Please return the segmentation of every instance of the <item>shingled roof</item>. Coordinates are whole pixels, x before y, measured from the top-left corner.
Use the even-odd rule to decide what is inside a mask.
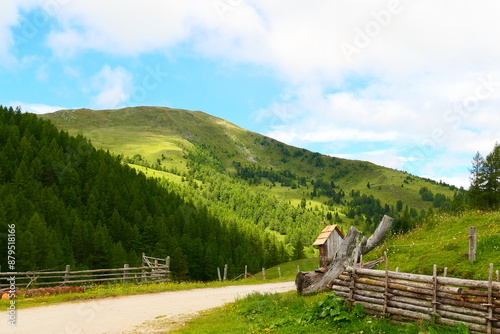
[[[324,228],[313,244],[313,246],[316,246],[323,245],[330,236],[333,231],[337,230],[337,231],[342,238],[344,238],[344,235],[337,225],[329,225]]]

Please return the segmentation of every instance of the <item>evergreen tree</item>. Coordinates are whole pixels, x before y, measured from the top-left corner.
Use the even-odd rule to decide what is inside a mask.
[[[472,161],[472,167],[470,170],[470,178],[471,182],[469,190],[469,194],[471,206],[482,209],[494,209],[499,207],[500,203],[500,144],[496,143],[492,151],[484,158],[477,152]]]
[[[305,258],[304,247],[303,243],[301,239],[302,238],[297,238],[294,244],[294,248],[292,260],[299,260]]]

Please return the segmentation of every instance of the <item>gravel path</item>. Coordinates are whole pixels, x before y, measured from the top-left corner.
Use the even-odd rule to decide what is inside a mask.
[[[219,288],[210,288],[127,296],[80,302],[30,308],[17,310],[16,319],[16,326],[8,326],[8,312],[4,310],[0,311],[0,333],[58,334],[87,333],[95,334],[102,333],[146,333],[163,332],[173,327],[181,326],[183,320],[195,316],[198,312],[223,305],[254,292],[268,293],[283,292],[295,289],[294,281],[283,283],[271,283],[259,285],[250,285],[230,286]]]

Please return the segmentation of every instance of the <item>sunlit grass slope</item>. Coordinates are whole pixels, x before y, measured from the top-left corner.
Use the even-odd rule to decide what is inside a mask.
[[[441,276],[444,268],[448,267],[448,276],[452,277],[488,280],[489,264],[493,263],[496,271],[500,269],[500,212],[484,212],[471,211],[460,215],[436,214],[427,218],[424,224],[405,235],[397,235],[390,238],[381,246],[367,255],[366,260],[382,257],[385,250],[388,254],[389,264],[389,269],[394,270],[399,266],[399,271],[424,274],[431,274],[435,263],[438,268],[438,272]],[[477,243],[476,262],[470,263],[468,259],[469,239],[469,229],[472,225],[476,227],[478,238]]]
[[[67,110],[41,116],[51,120],[59,127],[68,131],[72,134],[82,134],[90,139],[95,146],[129,157],[139,154],[150,163],[160,160],[162,166],[179,174],[187,171],[188,153],[194,147],[202,148],[222,164],[226,172],[235,173],[235,164],[281,172],[288,171],[299,177],[306,177],[307,185],[295,188],[275,186],[263,180],[269,187],[268,191],[280,198],[298,203],[312,191],[311,179],[322,179],[327,182],[334,181],[337,187],[345,192],[347,201],[352,191],[359,191],[368,195],[372,195],[383,203],[394,205],[398,200],[402,200],[404,204],[419,210],[428,209],[431,203],[422,201],[418,191],[423,187],[427,187],[434,193],[441,193],[449,197],[453,196],[454,191],[448,187],[395,170],[362,161],[348,160],[323,155],[287,145],[259,134],[248,131],[226,121],[199,111],[191,111],[167,108],[151,107],[138,107],[116,110]],[[319,205],[328,198],[316,197],[307,203],[312,207]]]

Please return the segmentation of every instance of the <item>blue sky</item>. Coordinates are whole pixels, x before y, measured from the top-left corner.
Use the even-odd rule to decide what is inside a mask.
[[[2,3],[0,14],[0,105],[22,106],[25,111],[40,113],[73,108],[105,109],[144,105],[200,110],[292,145],[335,156],[369,161],[392,168],[466,187],[472,158],[477,151],[485,156],[500,138],[500,45],[495,38],[500,32],[500,23],[496,16],[500,5],[493,1],[466,2],[446,1],[341,1],[187,0],[183,1],[159,0],[132,1],[128,0],[10,0]]]

